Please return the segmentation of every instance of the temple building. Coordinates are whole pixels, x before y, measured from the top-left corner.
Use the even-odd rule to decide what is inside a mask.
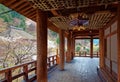
[[[36,22],[37,48],[37,60],[23,64],[13,67],[0,70],[0,74],[4,74],[5,78],[1,80],[0,81],[3,82],[11,82],[15,79],[22,77],[24,78],[23,81],[28,82],[120,82],[120,0],[0,0],[0,3],[11,9],[10,11],[15,11],[28,18],[35,22]],[[60,41],[59,42],[59,47],[56,51],[56,55],[49,57],[47,57],[47,30],[48,28],[53,31],[58,33]],[[75,45],[78,39],[79,40],[86,40],[84,39],[89,39],[90,45],[89,44],[90,49],[89,54],[85,52],[83,56],[80,52],[76,52],[75,49]],[[93,49],[94,39],[99,39],[99,51],[95,53],[94,54]],[[21,67],[23,68],[23,72],[19,74],[15,75],[12,75],[13,70],[19,68]],[[29,72],[30,72],[35,70],[35,74],[33,76],[29,76]],[[65,51],[65,38],[67,38],[67,51]],[[29,64],[34,64],[33,68],[29,69]],[[84,45],[86,45],[85,42]]]

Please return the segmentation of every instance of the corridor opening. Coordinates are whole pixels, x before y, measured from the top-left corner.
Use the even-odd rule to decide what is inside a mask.
[[[90,58],[95,57],[99,57],[99,39],[95,39],[97,38],[93,39],[95,38],[91,39],[87,38],[89,39],[76,39],[75,42],[75,56],[78,57],[92,57]]]

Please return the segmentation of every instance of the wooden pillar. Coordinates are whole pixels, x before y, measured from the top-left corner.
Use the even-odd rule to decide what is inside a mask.
[[[47,17],[46,13],[43,12],[38,9],[37,12],[37,18],[36,16],[37,20],[37,82],[47,82]]]
[[[73,57],[75,57],[75,38],[73,36]]]
[[[74,49],[73,45],[74,47],[73,42],[73,37],[71,32],[71,60],[73,60],[73,47]]]
[[[91,36],[90,43],[90,57],[93,58],[93,36]]]
[[[70,49],[71,45],[71,41],[70,38],[71,40],[70,36],[70,32],[69,31],[67,38],[67,52],[66,57],[66,61],[68,64],[71,60],[71,53]]]
[[[70,30],[70,39],[69,37],[70,45],[69,43],[70,47],[69,45],[70,49],[70,55],[69,53],[70,57],[70,61],[71,61],[73,57],[72,58],[73,53],[72,55],[73,51],[73,48],[72,50],[73,46],[72,43],[73,45],[72,40],[73,42],[72,37],[72,32]]]
[[[60,44],[60,65],[59,63],[60,70],[64,70],[64,30],[60,29],[59,32]]]
[[[104,45],[104,29],[101,28],[99,31],[99,45],[100,57],[99,55],[100,59],[100,68],[104,68],[105,64],[104,58],[105,60],[104,52],[104,48],[105,50]]]
[[[60,62],[59,57],[58,48],[57,50],[56,48],[56,61],[58,62],[56,62],[59,66],[59,60]]]
[[[117,31],[117,36],[118,48],[118,82],[120,82],[120,2],[118,5],[118,12],[117,10],[118,13],[117,14],[118,18],[117,16],[118,20],[118,24]]]

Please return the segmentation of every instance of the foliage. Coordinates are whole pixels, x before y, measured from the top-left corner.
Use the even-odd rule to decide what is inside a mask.
[[[60,40],[58,36],[56,39],[56,43],[59,44],[60,42]]]
[[[52,36],[55,37],[57,37],[57,33],[53,31],[50,31]]]
[[[11,14],[9,13],[4,13],[2,12],[6,12],[10,10],[10,9],[1,4],[0,5],[0,13],[2,13],[4,14],[0,14],[0,18],[3,18],[5,22],[11,22],[13,20]]]
[[[93,48],[95,53],[98,52],[99,52],[99,46],[95,44],[94,46],[93,44]]]
[[[25,20],[26,20],[24,16],[19,14],[20,13],[18,13],[14,11],[12,12],[11,13],[12,18],[16,18],[20,20],[20,22],[17,26],[16,24],[16,27],[21,28],[24,30],[25,30],[26,26]],[[14,26],[14,25],[13,24],[13,26]]]
[[[32,56],[35,55],[36,55],[36,41],[27,39],[18,38],[13,36],[12,33],[13,32],[15,31],[10,32],[12,30],[8,30],[10,31],[8,32],[7,33],[6,31],[4,36],[1,36],[0,41],[0,53],[1,51],[0,56],[1,56],[0,59],[0,66],[2,66],[2,68],[10,67],[16,65],[27,62],[32,60]],[[20,30],[19,32],[21,32]]]
[[[87,48],[86,47],[86,51],[88,54],[90,50]]]
[[[75,50],[77,51],[75,52],[79,52],[80,50],[80,46],[77,46]]]
[[[79,51],[78,49],[80,49],[76,47],[80,46],[81,47],[80,51],[84,51],[87,51],[85,52],[90,53],[90,39],[84,39],[86,40],[81,40],[79,41],[75,44],[76,48],[75,52],[76,51]],[[93,53],[99,52],[99,39],[94,39],[93,42]]]
[[[2,68],[10,67],[16,65],[21,64],[25,62],[31,61],[32,60],[32,56],[36,54],[35,47],[37,46],[35,46],[33,41],[24,41],[26,40],[23,41],[19,40],[15,42],[4,41],[3,43],[4,43],[2,47],[3,47],[3,56],[1,57],[1,61],[0,61],[2,65]]]
[[[1,15],[0,13],[0,19],[1,17],[4,21],[5,22],[8,24],[8,28],[10,25],[20,28],[22,28],[24,31],[26,27],[25,19],[26,21],[25,17],[14,11],[10,11],[12,10],[8,8],[1,4],[0,5],[0,11]],[[16,26],[15,23],[16,21],[13,20],[16,18],[20,20],[20,24],[19,22]],[[8,12],[9,11],[11,12]],[[6,26],[6,28],[7,28],[7,27]]]

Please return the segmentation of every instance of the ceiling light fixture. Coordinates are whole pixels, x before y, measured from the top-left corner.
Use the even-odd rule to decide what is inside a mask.
[[[82,12],[81,14],[80,11],[79,7],[77,7],[77,13],[73,14],[70,15],[72,19],[70,22],[70,26],[72,29],[73,30],[79,30],[77,31],[85,30],[87,25],[88,25],[89,21],[89,19],[86,13]]]
[[[76,19],[76,16],[75,18],[71,18],[73,19],[70,21],[70,26],[72,29],[73,30],[79,30],[77,31],[85,30],[87,25],[88,25],[89,21],[89,20],[86,14],[84,13],[79,14],[81,13],[76,13],[78,14]],[[74,17],[73,15],[72,17]]]

